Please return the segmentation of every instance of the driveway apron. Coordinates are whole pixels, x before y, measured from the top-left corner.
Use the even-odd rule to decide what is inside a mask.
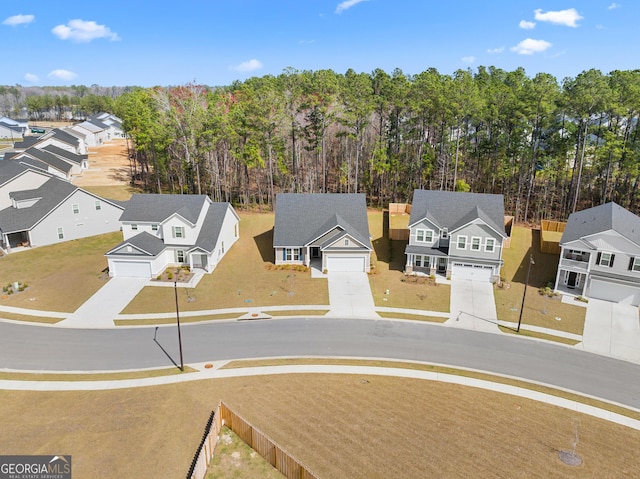
[[[328,280],[330,307],[330,315],[342,317],[378,317],[375,311],[375,307],[367,274],[362,272],[328,272]]]
[[[88,328],[107,328],[115,326],[113,321],[127,305],[140,291],[150,280],[143,278],[128,278],[124,277],[118,278],[112,278],[68,318],[58,323],[59,326],[67,327]]]
[[[631,361],[640,362],[640,324],[637,307],[589,298],[585,320],[582,343],[576,346],[589,351]]]
[[[486,282],[457,279],[451,279],[451,285],[450,308],[450,319],[445,322],[445,325],[481,331],[495,332],[499,332],[497,324],[497,315],[494,296],[493,284]]]

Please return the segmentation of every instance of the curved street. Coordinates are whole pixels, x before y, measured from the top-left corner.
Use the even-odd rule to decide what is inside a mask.
[[[362,358],[381,358],[427,362],[477,370],[511,376],[564,388],[640,409],[640,365],[540,341],[407,321],[348,319],[337,319],[324,317],[250,321],[223,321],[214,323],[183,325],[182,338],[185,363],[235,359],[292,356],[332,356]],[[99,371],[167,367],[179,362],[177,332],[174,326],[91,330],[34,326],[2,322],[0,326],[0,361],[5,369],[48,371]]]

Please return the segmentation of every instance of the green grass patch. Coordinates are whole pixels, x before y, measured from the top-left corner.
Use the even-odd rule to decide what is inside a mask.
[[[449,319],[445,317],[439,317],[422,315],[414,314],[401,313],[387,312],[377,312],[378,315],[384,318],[403,319],[421,321],[439,323],[443,323]]]
[[[103,271],[108,265],[104,254],[123,239],[120,231],[111,233],[74,240],[52,245],[39,247],[5,256],[0,259],[0,284],[4,285],[16,281],[29,285],[24,291],[0,299],[1,305],[33,309],[64,312],[72,312],[76,310],[99,289],[104,285],[108,278]]]
[[[516,225],[512,231],[511,247],[503,250],[504,265],[502,273],[509,288],[495,288],[496,307],[499,320],[517,322],[521,307],[530,255],[532,255],[535,262],[531,269],[522,320],[523,324],[527,324],[582,335],[586,311],[584,307],[562,303],[559,296],[551,298],[539,294],[538,289],[555,280],[559,256],[540,252],[540,231],[522,227]]]
[[[517,335],[524,336],[557,342],[573,346],[580,343],[582,341],[575,340],[568,338],[526,330],[521,328],[519,333],[513,329],[509,327],[498,325],[499,329],[504,333]]]
[[[278,310],[276,311],[266,311],[265,314],[272,316],[322,316],[327,314],[330,310]]]
[[[195,289],[179,291],[180,311],[192,311],[231,308],[260,307],[280,305],[329,304],[327,279],[312,279],[309,271],[303,272],[288,270],[271,270],[267,268],[274,263],[273,236],[274,213],[253,213],[241,212],[240,217],[240,238],[230,249],[213,273],[205,275]],[[157,313],[175,310],[174,291],[170,288],[145,287],[124,310],[123,314]]]
[[[173,324],[177,322],[176,315],[164,318],[142,319],[131,319],[133,320],[119,319],[113,321],[116,326],[147,326]],[[246,312],[242,312],[238,313],[228,313],[212,314],[197,316],[192,316],[180,317],[181,324],[186,323],[193,323],[216,320],[231,319],[236,319],[248,313]]]
[[[125,372],[93,373],[33,373],[11,372],[0,372],[0,380],[31,381],[56,381],[65,382],[69,381],[73,382],[86,381],[108,381],[138,379],[178,375],[183,374],[197,372],[198,370],[185,365],[183,373],[178,367],[149,370]]]
[[[64,318],[47,317],[31,315],[19,314],[7,312],[0,312],[0,318],[19,321],[28,322],[40,323],[47,324],[54,324],[59,322],[63,320]]]
[[[518,387],[566,399],[595,407],[628,417],[640,421],[640,412],[632,410],[603,401],[558,389],[521,380],[484,373],[434,365],[418,363],[371,360],[363,360],[320,358],[276,358],[260,360],[246,360],[230,361],[219,369],[230,369],[296,365],[333,365],[396,368],[426,371],[478,379]]]

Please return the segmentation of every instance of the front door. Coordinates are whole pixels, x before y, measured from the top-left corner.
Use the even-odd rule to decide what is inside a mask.
[[[443,257],[442,257],[438,259],[437,273],[445,273],[447,268],[447,258]]]
[[[570,272],[568,276],[567,284],[569,288],[573,289],[576,287],[577,283],[577,276],[578,276],[576,272]]]
[[[320,256],[320,248],[318,247],[312,247],[311,250],[311,257],[314,258],[319,258]]]

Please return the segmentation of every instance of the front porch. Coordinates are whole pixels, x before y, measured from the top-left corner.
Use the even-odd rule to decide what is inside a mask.
[[[31,246],[30,236],[28,231],[21,231],[19,232],[7,233],[3,233],[1,237],[0,245],[7,253],[16,251],[23,250]]]

